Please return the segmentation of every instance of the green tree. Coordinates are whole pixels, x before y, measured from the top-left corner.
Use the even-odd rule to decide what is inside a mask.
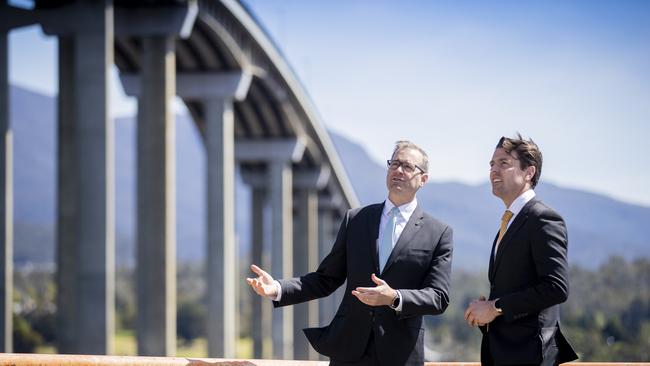
[[[33,353],[37,347],[43,344],[43,339],[39,333],[33,330],[28,321],[24,318],[14,314],[13,319],[14,326],[13,333],[13,342],[14,352],[21,353]]]
[[[201,304],[197,302],[184,302],[179,304],[177,312],[177,333],[180,338],[187,343],[191,343],[195,338],[206,336],[205,322],[206,324],[206,316],[205,307]]]

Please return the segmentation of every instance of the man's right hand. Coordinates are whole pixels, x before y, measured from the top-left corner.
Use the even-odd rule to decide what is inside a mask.
[[[253,289],[258,295],[272,299],[277,298],[278,290],[274,280],[272,276],[257,266],[252,264],[250,268],[259,277],[255,278],[247,278],[246,281]]]

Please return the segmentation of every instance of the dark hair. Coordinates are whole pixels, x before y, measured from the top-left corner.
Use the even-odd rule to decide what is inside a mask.
[[[535,142],[531,139],[524,139],[519,132],[515,138],[501,137],[496,147],[497,148],[502,148],[509,154],[513,155],[519,160],[521,169],[525,169],[531,166],[535,167],[535,173],[531,180],[532,188],[535,188],[541,175],[543,159],[541,151]]]

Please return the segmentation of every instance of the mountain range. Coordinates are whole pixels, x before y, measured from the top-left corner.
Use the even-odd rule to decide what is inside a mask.
[[[10,117],[14,138],[14,258],[16,265],[52,263],[55,251],[56,151],[56,99],[13,85],[10,90]],[[567,223],[569,234],[569,261],[593,269],[613,254],[630,259],[650,256],[650,208],[626,203],[601,195],[574,189],[564,188],[544,181],[543,177],[535,192],[548,204],[562,214]],[[454,227],[454,264],[456,268],[485,270],[492,240],[498,228],[503,204],[493,196],[488,182],[477,185],[449,182],[430,182],[418,192],[418,202],[429,213]],[[200,261],[205,253],[205,192],[204,153],[197,130],[188,116],[178,116],[176,120],[177,255],[180,261]],[[134,263],[135,197],[135,151],[136,131],[134,118],[116,118],[115,122],[115,185],[116,257],[119,265]],[[362,146],[343,136],[329,132],[361,203],[367,204],[386,199],[385,167],[371,158]],[[247,255],[250,244],[250,190],[236,175],[236,229],[240,255]]]

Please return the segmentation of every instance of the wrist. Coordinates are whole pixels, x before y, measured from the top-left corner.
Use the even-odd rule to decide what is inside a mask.
[[[392,298],[391,303],[388,305],[393,309],[395,309],[399,307],[401,300],[401,299],[397,291],[395,290],[393,290],[394,294]]]
[[[496,299],[496,300],[491,301],[492,307],[495,314],[495,317],[503,314],[503,309],[502,311],[500,299]]]
[[[279,301],[281,298],[281,286],[279,282],[280,281],[274,280],[273,287],[275,291],[271,290],[271,293],[267,297],[274,301]]]

